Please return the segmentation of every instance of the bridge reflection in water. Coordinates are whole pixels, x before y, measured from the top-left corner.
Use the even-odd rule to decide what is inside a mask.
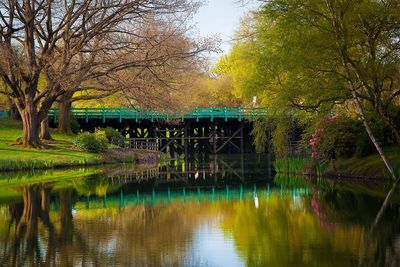
[[[111,169],[107,171],[107,175],[110,179],[110,183],[144,182],[149,181],[154,182],[155,186],[165,184],[174,185],[189,185],[192,181],[200,186],[211,185],[217,186],[226,183],[233,185],[245,184],[248,179],[266,179],[272,177],[272,164],[270,154],[250,155],[243,154],[225,155],[206,155],[204,154],[187,157],[180,157],[160,166],[156,166],[142,170],[117,168],[116,170]]]
[[[189,161],[183,158],[177,159],[164,166],[156,167],[140,171],[119,168],[114,170],[108,170],[105,174],[107,183],[111,185],[122,185],[117,193],[113,191],[109,196],[106,191],[100,196],[94,193],[89,193],[80,200],[85,202],[87,208],[113,207],[142,203],[154,205],[174,201],[178,198],[184,202],[189,201],[205,202],[219,200],[242,200],[249,197],[255,197],[266,196],[270,194],[270,187],[273,185],[270,154],[247,157],[241,153],[237,155],[203,155],[199,157],[194,157]],[[304,194],[303,190],[294,190],[291,194]]]
[[[121,208],[138,205],[162,205],[169,204],[180,200],[183,204],[197,202],[198,204],[205,203],[211,203],[223,201],[243,201],[254,200],[254,205],[258,208],[259,199],[264,199],[269,200],[271,196],[272,190],[271,184],[261,185],[254,184],[254,186],[245,187],[241,184],[239,188],[230,186],[220,187],[211,186],[209,187],[192,186],[179,188],[173,187],[169,187],[165,190],[141,191],[137,189],[136,193],[125,194],[122,188],[118,194],[113,194],[108,196],[106,192],[103,196],[90,196],[82,197],[76,204],[76,209],[91,209],[114,208]],[[273,190],[280,193],[282,197],[292,196],[294,204],[303,196],[310,196],[311,192],[311,188],[287,188],[281,187],[280,189],[274,188]]]

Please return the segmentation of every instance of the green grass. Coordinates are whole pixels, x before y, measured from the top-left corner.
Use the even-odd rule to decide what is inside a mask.
[[[43,149],[41,150],[25,148],[13,145],[18,138],[22,135],[22,127],[20,122],[7,119],[0,119],[0,171],[9,170],[21,170],[28,169],[49,168],[65,166],[88,165],[100,162],[100,157],[98,154],[94,154],[77,151],[72,149],[72,141],[75,137],[72,135],[66,135],[54,132],[52,133],[52,137],[57,141],[48,143],[50,149]]]
[[[355,157],[347,159],[340,159],[336,161],[336,167],[337,171],[347,174],[355,175],[381,177],[388,177],[388,172],[382,160],[378,154],[374,154],[366,157],[359,158]],[[400,145],[392,145],[394,146],[385,147],[384,149],[387,156],[389,160],[396,170],[399,171],[400,169]]]

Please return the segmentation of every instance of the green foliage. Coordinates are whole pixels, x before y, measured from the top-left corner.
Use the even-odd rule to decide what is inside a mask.
[[[356,143],[356,147],[355,156],[358,157],[364,157],[373,154],[376,150],[371,140],[366,132],[364,131],[358,138]]]
[[[94,135],[97,141],[99,142],[101,151],[105,151],[108,147],[108,140],[105,132],[98,129],[96,129]]]
[[[251,134],[253,138],[253,142],[255,146],[257,154],[258,153],[264,153],[268,140],[267,132],[268,128],[270,128],[271,124],[271,120],[265,117],[258,117],[254,122],[253,130],[252,130]]]
[[[302,144],[310,146],[313,153],[313,157],[322,160],[328,160],[343,157],[352,157],[350,156],[364,157],[370,155],[376,151],[374,146],[369,137],[362,124],[359,120],[342,115],[338,116],[329,116],[319,120],[311,125],[303,136]],[[382,145],[386,145],[392,142],[390,131],[379,119],[373,112],[368,112],[367,117],[371,124],[373,133]],[[313,139],[316,144],[311,144]]]
[[[97,130],[94,134],[86,132],[82,133],[78,135],[74,142],[74,147],[79,150],[92,153],[97,153],[104,152],[107,148],[107,139],[104,132],[98,131]]]
[[[284,158],[289,156],[290,152],[289,136],[291,128],[290,118],[286,119],[282,119],[278,121],[275,128],[272,133],[272,143],[274,152],[277,158]]]
[[[107,127],[105,128],[101,128],[97,130],[100,131],[104,132],[109,144],[113,139],[114,141],[119,140],[123,140],[125,139],[120,132],[111,127]]]
[[[350,74],[353,84],[364,88],[357,91],[364,106],[387,115],[394,125],[399,125],[399,96],[397,92],[400,83],[398,68],[400,60],[399,54],[400,48],[395,44],[398,38],[394,37],[398,31],[398,24],[400,13],[398,4],[375,1],[354,1],[350,0],[336,1],[299,0],[266,0],[260,10],[244,20],[242,27],[237,33],[238,37],[229,55],[222,57],[214,70],[220,75],[230,75],[236,94],[246,98],[257,95],[263,104],[277,111],[285,110],[289,106],[294,106],[299,110],[296,115],[305,110],[314,112],[319,111],[325,114],[335,108],[349,114],[354,110],[346,74]],[[337,34],[336,25],[343,27],[343,34]],[[383,121],[382,115],[379,120],[370,122],[374,125]],[[338,148],[339,154],[347,154],[343,146],[342,151]],[[343,60],[351,62],[343,69]],[[368,149],[360,149],[360,154],[367,153]],[[392,131],[387,131],[384,136]]]
[[[360,132],[362,132],[362,126],[359,121],[352,119],[343,117],[338,117],[336,120],[326,119],[317,124],[317,131],[321,131],[318,135],[318,150],[320,158],[328,159],[334,159],[338,157],[349,157],[354,154],[356,149],[356,145]]]
[[[253,142],[256,148],[257,153],[261,153],[265,152],[266,144],[270,141],[272,145],[273,150],[277,158],[284,158],[289,156],[290,152],[290,146],[289,142],[290,138],[290,133],[292,129],[291,118],[287,116],[275,115],[277,114],[265,117],[258,117],[254,122],[253,130],[252,132]],[[272,129],[272,140],[268,140],[267,130]]]

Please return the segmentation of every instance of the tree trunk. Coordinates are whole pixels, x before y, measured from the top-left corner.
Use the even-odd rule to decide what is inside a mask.
[[[40,127],[40,139],[45,140],[53,140],[53,138],[51,136],[49,127],[48,118],[46,118],[41,122]]]
[[[8,98],[9,107],[9,111],[10,117],[12,120],[21,120],[21,117],[17,108],[17,107],[11,98]]]
[[[59,131],[66,134],[70,134],[72,133],[71,126],[71,111],[72,101],[71,103],[72,96],[70,93],[66,93],[60,97],[59,109],[58,124],[58,131]]]
[[[18,108],[21,115],[23,128],[23,134],[21,144],[26,147],[37,148],[41,148],[42,144],[39,137],[39,133],[40,123],[39,119],[38,112],[32,101],[27,101],[25,108]]]

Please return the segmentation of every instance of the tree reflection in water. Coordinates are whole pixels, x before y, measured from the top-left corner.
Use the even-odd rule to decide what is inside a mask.
[[[10,206],[10,215],[7,234],[7,238],[5,240],[2,264],[6,263],[11,266],[21,266],[28,262],[34,263],[36,265],[45,264],[49,258],[43,258],[41,252],[41,244],[39,244],[39,220],[45,228],[48,229],[49,236],[47,248],[52,246],[52,236],[54,231],[54,227],[50,220],[49,215],[50,196],[51,188],[48,186],[40,184],[42,185],[32,185],[19,188],[22,193],[23,199],[23,205],[15,204]]]
[[[72,189],[65,189],[58,192],[60,201],[60,205],[59,211],[54,214],[50,214],[50,203],[51,185],[39,184],[35,185],[24,186],[18,189],[22,192],[23,200],[23,204],[11,204],[9,210],[9,221],[6,234],[2,243],[2,254],[0,266],[22,266],[26,265],[41,266],[72,266],[76,264],[72,256],[79,252],[87,256],[88,247],[85,241],[73,231],[72,202]],[[97,263],[96,259],[92,259],[92,263]]]
[[[42,266],[179,266],[196,265],[196,259],[188,259],[193,253],[196,230],[205,224],[211,225],[224,234],[226,239],[232,240],[237,254],[246,266],[352,266],[357,263],[362,252],[367,230],[379,208],[381,200],[364,194],[331,189],[326,191],[314,189],[306,190],[264,189],[254,193],[252,187],[243,193],[241,189],[220,190],[216,196],[210,196],[212,190],[202,190],[200,198],[196,189],[191,196],[187,191],[186,202],[178,195],[161,202],[132,201],[137,193],[125,196],[130,202],[120,206],[119,192],[109,196],[108,205],[87,205],[81,196],[99,195],[92,201],[102,203],[102,194],[109,194],[122,186],[107,186],[104,180],[98,179],[97,183],[93,181],[74,182],[74,187],[57,188],[48,183],[25,186],[18,189],[22,194],[23,202],[10,204],[1,221],[5,224],[0,226],[0,266],[21,266],[25,265]],[[399,258],[399,227],[398,205],[389,206],[370,242],[370,246],[363,265],[370,266],[397,265]],[[254,196],[258,197],[258,208],[255,207]]]

